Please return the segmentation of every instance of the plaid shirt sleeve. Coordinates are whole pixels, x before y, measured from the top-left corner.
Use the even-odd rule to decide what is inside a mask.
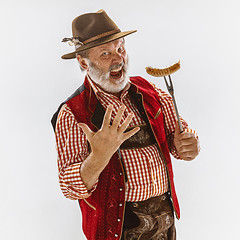
[[[171,96],[162,90],[158,88],[152,83],[151,83],[156,91],[159,97],[161,105],[162,105],[162,109],[165,121],[166,132],[166,136],[168,141],[169,150],[172,155],[177,159],[181,159],[177,153],[173,140],[174,140],[175,127],[177,122],[177,118],[172,98]],[[187,123],[180,115],[181,124],[182,122],[183,131],[193,133],[198,140],[198,137],[195,131],[189,128]]]
[[[65,104],[61,109],[58,116],[55,132],[56,140],[56,145],[58,157],[57,159],[59,175],[59,179],[60,187],[65,197],[74,200],[86,198],[90,196],[97,186],[97,181],[92,189],[88,191],[81,177],[80,173],[80,169],[82,162],[86,159],[89,154],[87,141],[86,136],[78,125],[76,120],[69,107]]]

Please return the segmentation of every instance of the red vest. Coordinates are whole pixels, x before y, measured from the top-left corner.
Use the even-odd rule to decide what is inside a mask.
[[[126,178],[123,164],[119,152],[116,152],[111,159],[109,163],[100,175],[98,185],[96,189],[89,198],[84,200],[80,198],[79,202],[82,213],[82,218],[83,230],[88,240],[93,240],[97,239],[101,240],[120,239],[124,217],[125,203],[125,184]],[[165,164],[167,170],[170,189],[175,213],[178,219],[180,218],[180,211],[173,180],[173,173],[171,161],[169,153],[168,145],[165,133],[164,118],[162,112],[155,118],[156,115],[161,107],[158,95],[150,83],[141,77],[131,77],[130,79],[133,84],[130,86],[129,93],[145,122],[150,124],[152,130],[159,147],[160,154]],[[71,96],[66,102],[72,111],[77,121],[85,123],[94,131],[97,131],[101,126],[104,114],[104,110],[95,95],[86,78],[84,84],[73,96]]]

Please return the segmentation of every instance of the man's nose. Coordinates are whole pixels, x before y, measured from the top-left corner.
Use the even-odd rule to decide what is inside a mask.
[[[117,52],[115,52],[113,56],[113,63],[117,63],[118,64],[123,62],[123,58],[122,54],[121,54]]]

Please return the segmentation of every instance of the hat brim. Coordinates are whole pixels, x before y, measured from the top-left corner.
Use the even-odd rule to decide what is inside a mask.
[[[135,32],[137,32],[137,30],[134,30],[130,31],[121,32],[105,37],[104,37],[89,43],[85,45],[83,45],[75,51],[64,55],[60,58],[65,59],[71,59],[76,58],[76,53],[78,53],[85,50],[98,46],[102,45],[126,36]]]

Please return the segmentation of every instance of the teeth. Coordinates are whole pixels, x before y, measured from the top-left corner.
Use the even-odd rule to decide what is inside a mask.
[[[113,72],[117,72],[121,70],[122,68],[121,66],[120,68],[112,70],[110,71]]]

